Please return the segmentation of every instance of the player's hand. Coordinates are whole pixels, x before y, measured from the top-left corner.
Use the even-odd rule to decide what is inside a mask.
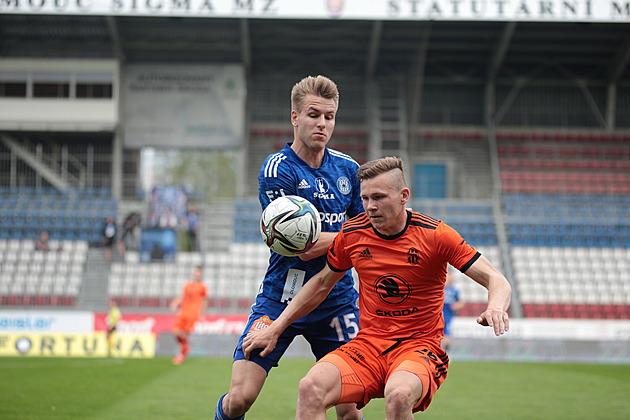
[[[477,323],[483,326],[488,326],[493,328],[496,336],[500,336],[509,330],[509,317],[507,312],[502,310],[496,309],[487,309],[476,319]]]
[[[243,339],[243,351],[247,360],[249,360],[251,352],[259,348],[263,349],[260,353],[261,358],[267,356],[275,347],[277,343],[278,335],[273,328],[269,327],[251,332]]]

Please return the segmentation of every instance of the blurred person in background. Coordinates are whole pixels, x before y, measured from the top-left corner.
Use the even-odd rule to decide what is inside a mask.
[[[117,232],[117,226],[114,217],[107,217],[104,224],[102,231],[102,241],[104,246],[106,258],[111,261],[113,256],[112,251],[114,244],[116,240]]]
[[[178,220],[176,215],[169,209],[164,212],[161,216],[159,220],[159,227],[165,229],[169,228],[172,229],[176,229],[178,226]]]
[[[453,280],[454,276],[453,269],[449,266],[447,273],[446,281],[444,291],[444,305],[443,309],[444,323],[444,337],[442,341],[442,347],[447,351],[449,351],[451,342],[452,332],[451,326],[453,318],[456,316],[457,312],[463,308],[464,304],[465,303],[460,300],[459,291]]]
[[[35,241],[35,250],[42,251],[50,251],[49,235],[48,231],[44,230],[40,233],[40,237]]]
[[[106,337],[108,348],[108,356],[112,357],[112,351],[115,347],[115,334],[117,327],[118,323],[121,318],[121,312],[119,308],[115,299],[110,299],[109,304],[110,308],[106,316]]]
[[[170,305],[171,310],[174,312],[179,309],[175,320],[173,332],[176,340],[179,345],[179,353],[172,359],[173,364],[178,365],[184,362],[190,350],[189,337],[192,332],[197,321],[205,318],[208,303],[207,300],[207,288],[203,282],[203,267],[197,266],[193,269],[191,280],[185,283],[182,290],[182,294],[173,300]]]
[[[200,218],[196,208],[194,206],[190,206],[187,213],[186,218],[187,234],[188,238],[189,250],[191,252],[200,252],[199,244],[199,240],[198,236],[200,229]]]
[[[133,249],[137,248],[137,244],[136,229],[141,223],[141,217],[139,213],[135,212],[132,212],[127,215],[122,225],[122,233],[119,241],[118,242],[118,250],[120,255],[124,256],[127,249]]]

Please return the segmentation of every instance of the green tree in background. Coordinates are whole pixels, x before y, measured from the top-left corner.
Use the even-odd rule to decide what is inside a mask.
[[[187,188],[192,198],[197,200],[210,201],[217,199],[235,198],[237,194],[237,187],[239,167],[237,150],[215,150],[211,151],[197,150],[164,150],[155,152],[154,169],[154,185],[181,185]]]

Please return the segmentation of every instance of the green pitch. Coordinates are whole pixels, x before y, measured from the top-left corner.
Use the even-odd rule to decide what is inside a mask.
[[[0,420],[212,420],[215,401],[228,387],[231,361],[227,359],[191,358],[180,366],[173,366],[168,357],[146,360],[108,359],[0,358]],[[630,365],[452,362],[447,380],[426,412],[416,414],[417,419],[619,419],[630,417]],[[300,359],[284,359],[279,368],[273,370],[263,391],[247,417],[251,420],[293,420],[299,380],[311,365],[311,361]],[[364,410],[366,420],[384,419],[383,400],[374,400]],[[335,418],[330,410],[329,419]]]

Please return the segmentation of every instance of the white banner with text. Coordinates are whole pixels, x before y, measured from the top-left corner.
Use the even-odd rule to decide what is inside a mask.
[[[317,0],[313,1],[279,0],[0,0],[0,13],[62,15],[144,16],[149,17],[164,16],[222,18],[305,19],[390,20],[508,21],[589,22],[630,22],[630,1],[626,0]]]

